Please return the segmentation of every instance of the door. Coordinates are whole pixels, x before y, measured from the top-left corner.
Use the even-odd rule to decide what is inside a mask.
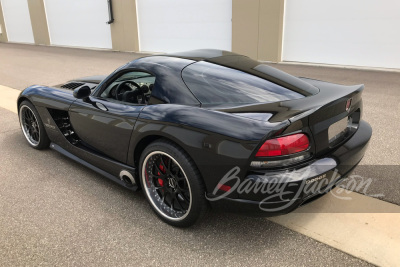
[[[194,49],[209,48],[226,50],[231,51],[232,29],[232,0],[172,0],[168,1],[162,0],[137,0],[137,9],[139,33],[139,43],[141,51],[164,52],[174,52]]]
[[[29,10],[27,0],[0,0],[4,18],[5,22],[5,26],[9,42],[26,43],[34,43],[34,39]]]
[[[112,48],[111,33],[110,25],[106,23],[109,19],[107,0],[87,0],[83,1],[79,0],[45,0],[46,13],[49,30],[51,44],[56,45],[81,47],[104,48]]]
[[[130,140],[134,125],[140,112],[144,106],[140,105],[136,106],[122,103],[117,103],[94,97],[90,97],[91,103],[80,99],[75,101],[70,108],[70,118],[71,124],[75,132],[83,143],[85,145],[103,153],[111,158],[120,162],[125,163],[126,161]]]
[[[338,0],[332,1],[310,0],[287,0],[285,10],[283,49],[283,61],[291,61],[332,64],[375,67],[390,68],[400,68],[400,37],[398,25],[400,24],[400,0]]]

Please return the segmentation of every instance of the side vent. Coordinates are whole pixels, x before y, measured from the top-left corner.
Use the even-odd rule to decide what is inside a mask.
[[[76,145],[80,142],[80,140],[76,133],[74,131],[70,122],[70,119],[67,111],[58,110],[54,109],[48,109],[50,114],[58,127],[64,136],[71,144]]]
[[[84,83],[76,82],[70,82],[65,84],[59,87],[63,88],[73,90],[83,85],[84,85]]]

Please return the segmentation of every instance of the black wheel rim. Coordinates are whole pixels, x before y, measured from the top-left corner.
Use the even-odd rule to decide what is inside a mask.
[[[20,122],[22,130],[27,140],[31,145],[36,146],[39,144],[40,138],[40,130],[38,121],[35,115],[31,109],[27,106],[23,105],[20,109]]]
[[[172,220],[181,220],[185,218],[189,212],[191,207],[192,201],[190,185],[186,176],[186,175],[178,162],[166,153],[159,151],[148,154],[143,163],[142,176],[145,191],[153,207],[163,216]]]

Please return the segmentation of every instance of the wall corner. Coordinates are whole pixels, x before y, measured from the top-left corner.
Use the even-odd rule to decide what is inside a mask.
[[[34,39],[36,45],[50,45],[50,39],[47,21],[44,3],[44,0],[29,0],[28,5],[30,16],[32,28]]]
[[[259,34],[258,55],[259,60],[275,62],[280,62],[282,58],[283,27],[284,19],[284,0],[260,0]]]
[[[1,32],[0,37],[0,42],[8,42],[7,32],[6,31],[5,22],[2,9],[1,0],[0,3],[0,25],[1,29],[0,27]]]
[[[113,0],[113,10],[114,22],[110,25],[112,42],[112,49],[116,51],[120,51],[139,52],[139,44],[138,25],[136,5],[136,0],[131,1],[121,0]]]

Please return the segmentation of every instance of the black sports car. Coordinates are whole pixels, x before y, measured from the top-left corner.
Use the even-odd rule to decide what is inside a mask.
[[[362,158],[372,133],[370,125],[361,119],[363,85],[345,86],[311,79],[295,77],[244,56],[221,50],[197,50],[181,53],[143,57],[121,67],[108,76],[97,76],[78,79],[53,87],[35,85],[25,89],[18,98],[19,119],[22,130],[30,146],[37,149],[51,148],[132,190],[142,188],[152,208],[161,219],[174,226],[190,226],[202,217],[209,206],[255,214],[273,215],[287,213],[325,193],[353,170]]]

